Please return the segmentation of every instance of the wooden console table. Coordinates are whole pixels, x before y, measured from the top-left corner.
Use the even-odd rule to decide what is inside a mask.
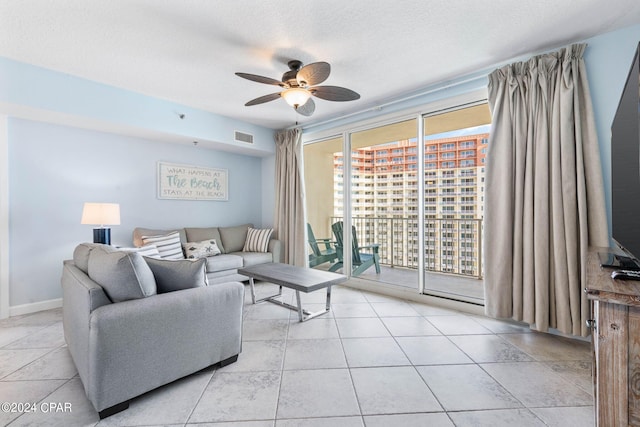
[[[589,250],[587,262],[587,284],[585,291],[593,303],[592,308],[593,319],[587,322],[592,326],[592,339],[594,355],[594,389],[596,424],[601,427],[616,426],[640,426],[640,281],[612,280],[611,275],[612,269],[600,267],[598,252],[604,252],[608,249],[594,247]]]

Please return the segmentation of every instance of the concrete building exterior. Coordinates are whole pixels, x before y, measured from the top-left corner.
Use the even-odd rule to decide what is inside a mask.
[[[427,270],[481,277],[482,273],[481,259],[482,225],[484,193],[484,167],[489,133],[428,140],[425,143],[425,257]],[[352,183],[351,194],[353,223],[356,227],[360,245],[379,244],[383,264],[401,267],[418,268],[418,227],[417,223],[418,185],[418,156],[416,139],[381,144],[352,151]],[[343,214],[343,171],[344,163],[342,153],[334,153],[334,216],[341,218]]]

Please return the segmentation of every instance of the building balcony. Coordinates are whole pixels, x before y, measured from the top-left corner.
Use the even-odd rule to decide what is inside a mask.
[[[380,245],[379,250],[381,264],[392,267],[416,269],[418,265],[415,259],[418,246],[417,229],[419,220],[415,217],[394,217],[384,216],[384,212],[378,211],[377,216],[352,216],[352,222],[356,229],[359,245],[364,246],[376,243]],[[469,245],[481,246],[482,219],[426,219],[424,225],[426,230],[444,230],[442,231],[428,231],[425,237],[425,249],[433,252],[437,267],[442,260],[447,260],[446,272],[468,277],[469,265],[462,265],[463,257],[447,253],[453,250],[457,251],[463,248],[462,242],[466,242],[465,264],[472,263],[474,267],[473,277],[482,277],[480,254],[476,258],[468,256],[469,250],[475,249]],[[338,217],[331,217],[332,223],[342,219]],[[432,272],[444,272],[439,268],[434,268]],[[466,235],[463,240],[460,233]],[[391,205],[398,205],[393,201]]]

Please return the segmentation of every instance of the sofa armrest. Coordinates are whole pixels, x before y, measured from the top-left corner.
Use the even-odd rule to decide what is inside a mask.
[[[100,286],[93,281],[71,261],[64,261],[61,282],[63,290],[63,321],[64,337],[79,374],[83,380],[88,376],[89,370],[88,356],[89,352],[89,319],[92,311],[104,305],[112,305],[110,301]]]
[[[244,286],[238,282],[230,282],[212,286],[187,289],[103,306],[93,312],[90,321],[89,364],[91,368],[87,395],[98,411],[105,409],[238,354],[241,349],[242,317],[244,297]]]
[[[282,246],[281,242],[279,240],[275,239],[270,239],[268,247],[268,251],[272,253],[273,257],[273,262],[276,263],[281,263],[282,261],[282,249],[281,251]]]

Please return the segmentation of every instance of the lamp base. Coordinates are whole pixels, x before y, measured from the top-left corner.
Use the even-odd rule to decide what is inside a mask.
[[[109,245],[111,244],[111,241],[110,228],[94,228],[93,231],[93,242],[95,243],[99,243]]]

